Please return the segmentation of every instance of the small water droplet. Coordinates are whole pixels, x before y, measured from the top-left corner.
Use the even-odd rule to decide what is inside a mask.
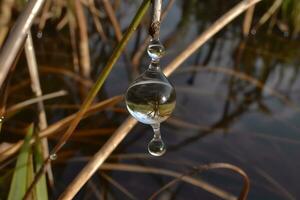
[[[154,133],[153,139],[149,142],[148,146],[148,150],[151,155],[156,156],[162,156],[166,151],[166,147],[161,137],[160,130],[160,124],[158,123],[151,125],[153,129]]]
[[[4,116],[0,116],[0,123],[3,123],[4,121]]]
[[[51,154],[50,157],[51,160],[56,160],[57,158],[57,154]]]
[[[256,30],[254,29],[252,29],[251,32],[252,35],[255,35],[256,34]]]
[[[154,138],[149,142],[148,146],[148,150],[151,155],[156,156],[161,156],[166,152],[166,148],[164,143],[162,139],[160,138],[158,139]]]
[[[148,54],[151,58],[152,60],[157,61],[162,57],[163,57],[165,53],[165,49],[164,47],[158,39],[156,40],[151,40],[151,41],[147,49]]]
[[[37,38],[41,39],[43,35],[43,32],[42,31],[38,31],[37,34]]]

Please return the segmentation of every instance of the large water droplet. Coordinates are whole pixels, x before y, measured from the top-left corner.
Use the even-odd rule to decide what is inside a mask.
[[[165,120],[169,117],[174,109],[176,103],[175,102],[176,95],[174,89],[170,83],[159,81],[154,81],[148,80],[150,81],[142,81],[132,85],[128,90],[126,96],[126,100],[127,108],[131,115],[141,122],[145,124],[151,124],[163,122]]]
[[[154,138],[149,142],[148,146],[148,150],[151,155],[156,156],[162,156],[166,151],[166,147],[162,139],[160,138]]]
[[[152,60],[157,61],[161,59],[161,57],[163,57],[165,53],[165,49],[164,47],[158,39],[154,40],[153,38],[150,43],[147,49],[148,54],[151,58]]]
[[[57,158],[57,154],[53,153],[55,154],[51,154],[50,157],[51,160],[56,160]]]

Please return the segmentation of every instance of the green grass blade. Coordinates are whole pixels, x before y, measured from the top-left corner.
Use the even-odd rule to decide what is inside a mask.
[[[32,158],[32,154],[31,153],[33,152],[30,152],[28,156],[28,160],[27,175],[27,181],[26,190],[29,187],[33,180],[34,176],[33,162]],[[30,199],[33,200],[37,200],[36,197],[35,193],[32,193]]]
[[[21,200],[25,194],[28,183],[27,181],[28,179],[28,168],[30,164],[29,162],[30,150],[31,150],[30,145],[30,141],[32,137],[33,129],[33,125],[29,125],[31,126],[28,129],[27,134],[25,138],[24,143],[17,158],[17,160],[12,180],[8,197],[8,200]]]
[[[46,179],[45,173],[44,176],[43,174],[38,182],[37,182],[35,190],[36,190],[36,199],[39,200],[48,200],[48,195]],[[41,141],[39,137],[36,137],[36,142],[34,146],[34,150],[33,155],[34,153],[34,159],[36,171],[37,171],[41,168],[43,161],[43,157],[42,150]]]

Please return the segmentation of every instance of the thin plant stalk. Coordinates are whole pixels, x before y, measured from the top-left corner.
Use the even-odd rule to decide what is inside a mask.
[[[111,177],[104,173],[100,173],[101,176],[115,187],[119,190],[130,199],[132,200],[136,200],[137,198],[125,188],[119,183]]]
[[[69,25],[70,41],[72,49],[72,56],[74,71],[78,73],[79,71],[79,59],[76,38],[76,33],[75,28],[76,30],[76,25],[75,18],[71,10],[70,9],[67,11],[68,25]]]
[[[31,80],[31,87],[33,92],[35,93],[36,97],[41,97],[42,95],[42,91],[39,76],[37,67],[37,63],[34,49],[31,32],[29,30],[28,35],[25,44],[25,50],[26,58],[28,65],[29,72]],[[38,101],[37,103],[38,109],[39,125],[39,129],[42,130],[46,129],[48,126],[46,114],[44,105],[43,101]],[[48,142],[47,138],[41,139],[43,157],[44,159],[48,157],[49,155],[49,149]],[[47,173],[50,185],[53,186],[54,184],[53,174],[52,171],[51,166],[50,164],[47,168]]]
[[[109,19],[111,22],[114,29],[116,38],[117,38],[118,42],[120,42],[123,36],[122,37],[122,32],[120,26],[120,25],[115,15],[114,10],[110,2],[110,0],[102,0],[102,3]]]
[[[82,71],[84,77],[89,78],[91,74],[91,65],[90,60],[89,45],[88,32],[86,19],[83,8],[81,4],[80,0],[75,0],[74,5],[75,3],[75,9],[78,27],[79,29],[80,43],[79,41],[80,51],[80,59],[81,73]]]
[[[256,33],[257,29],[261,26],[268,20],[269,20],[272,15],[277,11],[281,4],[282,4],[283,0],[275,0],[271,7],[268,9],[266,13],[262,16],[257,24],[253,27],[252,32],[255,33]]]
[[[212,164],[202,165],[198,167],[194,167],[195,169],[191,172],[193,173],[183,174],[182,176],[178,177],[171,181],[166,184],[157,191],[151,195],[151,197],[147,200],[152,200],[165,190],[169,188],[176,183],[180,181],[185,177],[196,173],[203,172],[208,170],[219,169],[225,169],[230,170],[242,176],[244,184],[241,192],[239,196],[238,200],[246,200],[250,189],[250,180],[246,173],[240,168],[234,165],[227,163],[210,163]]]
[[[1,47],[4,40],[9,30],[9,24],[12,14],[12,10],[14,3],[15,0],[3,0],[0,6],[1,7],[0,22],[0,47]]]
[[[255,9],[255,5],[250,7],[249,7],[245,15],[243,25],[243,36],[246,37],[248,36],[250,31],[253,18],[254,11]]]
[[[142,57],[147,47],[149,40],[150,42],[151,37],[149,34],[143,41],[142,43],[136,51],[132,59],[132,63],[134,67],[135,70],[138,70],[136,69],[139,64]],[[168,12],[172,7],[175,1],[176,0],[169,0],[168,5],[167,3],[166,7],[162,13],[161,17],[161,21],[163,21],[165,17],[166,17]]]
[[[51,7],[51,5],[52,1],[46,1],[44,6],[43,7],[41,14],[41,16],[39,20],[38,28],[39,32],[38,34],[42,34],[41,32],[44,28],[47,20],[48,18],[48,13]]]
[[[137,12],[128,29],[121,41],[115,49],[112,54],[107,64],[98,78],[95,84],[90,91],[80,109],[77,113],[75,118],[72,122],[67,130],[62,136],[56,145],[53,149],[50,154],[55,155],[63,146],[72,134],[82,118],[92,103],[97,94],[102,87],[106,79],[110,73],[114,65],[117,61],[130,38],[140,23],[147,10],[150,5],[150,0],[144,0]],[[37,182],[44,172],[46,167],[50,162],[50,155],[44,163],[38,172],[37,172],[33,182],[26,192],[24,199],[28,199],[29,195]]]
[[[43,65],[39,70],[41,73],[50,74],[56,74],[62,76],[63,76],[63,78],[69,77],[67,78],[73,79],[73,81],[75,81],[79,83],[87,88],[91,88],[93,84],[93,83],[90,79],[86,79],[69,69],[67,69],[63,67],[57,66],[58,67],[47,66]]]
[[[11,31],[8,37],[1,50],[0,55],[0,87],[1,89],[3,83],[6,78],[9,71],[13,64],[13,63],[17,56],[20,49],[21,49],[27,35],[28,31],[29,31],[34,19],[39,12],[45,0],[30,0],[27,4],[26,8],[24,10],[20,15],[15,23],[14,27]]]
[[[178,178],[185,182],[200,188],[204,189],[209,192],[223,199],[230,200],[237,200],[236,196],[217,187],[200,179],[193,178],[193,177],[188,175],[183,177],[182,173],[166,169],[153,167],[148,167],[136,165],[129,164],[111,163],[104,163],[100,168],[100,170],[113,170],[130,172],[139,173],[145,173],[161,175],[173,177]],[[228,166],[227,162],[222,164],[227,164]]]
[[[100,36],[103,41],[103,42],[107,42],[108,41],[108,37],[106,35],[104,31],[103,26],[97,14],[98,12],[97,8],[95,6],[94,0],[90,0],[88,5],[92,15],[94,24],[96,29]]]
[[[115,132],[109,139],[93,157],[66,189],[60,197],[61,200],[72,199],[82,187],[97,170],[104,162],[120,143],[127,135],[130,131],[138,122],[132,117],[128,117]],[[190,56],[200,47],[213,36],[234,19],[246,10],[251,6],[261,1],[262,0],[255,0],[250,2],[246,1],[243,1],[238,4],[220,18],[209,28],[198,37],[179,55],[165,68],[164,72],[168,77],[175,70]]]
[[[62,90],[55,92],[44,95],[30,99],[27,100],[16,104],[8,108],[7,109],[6,111],[7,117],[11,117],[11,115],[12,115],[19,110],[32,104],[51,99],[63,96],[67,94],[67,92],[63,90]]]

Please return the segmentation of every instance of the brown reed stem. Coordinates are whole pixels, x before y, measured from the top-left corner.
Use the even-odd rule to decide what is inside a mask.
[[[122,37],[122,32],[120,26],[120,25],[115,15],[114,9],[113,9],[111,4],[110,1],[111,0],[102,0],[102,3],[109,19],[111,21],[113,28],[115,32],[115,36],[116,36],[118,42],[121,41],[121,40],[123,36]]]
[[[253,18],[254,11],[255,9],[255,5],[250,7],[249,7],[247,11],[246,12],[244,19],[243,26],[243,36],[246,37],[248,36],[250,31]]]
[[[91,69],[90,57],[89,48],[88,30],[87,28],[86,19],[83,8],[81,4],[80,0],[75,0],[75,9],[76,15],[79,31],[80,40],[79,44],[80,54],[80,63],[81,71],[84,77],[88,78],[90,77]]]
[[[3,83],[6,78],[9,71],[12,66],[14,61],[23,45],[28,32],[34,19],[40,10],[45,0],[30,0],[27,4],[26,8],[24,10],[20,15],[15,23],[13,30],[10,33],[1,50],[0,55],[0,87],[1,89]]]
[[[25,44],[25,50],[26,58],[28,65],[29,72],[31,80],[31,86],[32,90],[35,94],[36,97],[41,97],[42,95],[42,91],[38,72],[38,68],[34,49],[31,32],[29,30],[28,35]],[[45,130],[48,126],[47,119],[43,101],[38,101],[37,106],[38,106],[39,128],[41,130]],[[49,155],[49,149],[48,142],[47,138],[43,138],[45,139],[41,140],[43,157],[44,159],[48,157]],[[49,182],[52,187],[54,184],[54,180],[51,166],[50,164],[47,168],[47,173]]]

